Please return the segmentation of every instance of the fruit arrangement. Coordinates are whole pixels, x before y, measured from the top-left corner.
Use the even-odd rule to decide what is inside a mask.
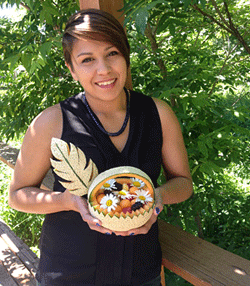
[[[153,213],[154,203],[154,189],[153,184],[149,176],[138,168],[127,166],[119,167],[110,169],[102,173],[98,174],[98,170],[95,164],[91,159],[87,160],[84,152],[73,144],[69,143],[57,138],[52,138],[51,145],[51,149],[53,156],[51,163],[54,173],[60,177],[59,181],[63,187],[73,194],[80,196],[88,195],[88,206],[91,214],[102,222],[102,226],[115,231],[125,231],[142,226],[147,222]]]
[[[154,203],[154,192],[153,185],[149,177],[139,169],[133,167],[125,166],[126,167],[121,167],[110,169],[98,175],[91,184],[88,194],[89,207],[91,214],[101,220],[103,226],[113,230],[124,231],[142,226],[150,217],[152,215]]]

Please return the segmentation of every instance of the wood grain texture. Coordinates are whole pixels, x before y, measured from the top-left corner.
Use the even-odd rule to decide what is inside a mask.
[[[39,260],[37,257],[22,240],[15,235],[3,221],[0,221],[0,269],[1,285],[6,286],[18,285],[27,286],[36,286],[36,282],[35,275]]]
[[[194,285],[205,286],[213,285],[214,286],[245,286],[250,285],[250,261],[225,250],[180,229],[161,220],[159,220],[160,238],[163,254],[163,265]]]

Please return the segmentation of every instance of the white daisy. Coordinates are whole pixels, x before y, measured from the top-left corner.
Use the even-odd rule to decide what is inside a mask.
[[[154,201],[153,200],[153,199],[150,195],[148,191],[143,190],[140,190],[136,191],[136,201],[138,201],[144,204],[145,203]]]
[[[127,191],[123,189],[118,192],[118,196],[122,199],[129,199],[135,197],[132,195]]]
[[[109,213],[111,210],[115,210],[117,206],[117,204],[119,201],[116,196],[115,196],[111,193],[105,196],[101,199],[100,204],[101,208],[106,209],[107,209]]]
[[[141,180],[137,178],[132,178],[132,180],[133,184],[132,182],[133,186],[134,186],[138,188],[140,188],[144,187],[145,183]]]
[[[115,179],[111,179],[107,181],[103,184],[102,188],[103,188],[107,190],[116,189],[115,184],[116,180]]]

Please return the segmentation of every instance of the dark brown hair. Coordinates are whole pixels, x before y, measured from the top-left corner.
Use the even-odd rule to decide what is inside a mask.
[[[126,61],[128,68],[130,64],[130,49],[126,34],[122,26],[116,18],[110,14],[101,10],[95,9],[85,9],[87,10],[82,10],[76,13],[70,17],[66,25],[65,31],[63,35],[62,43],[65,60],[68,65],[73,69],[71,58],[72,51],[75,40],[80,39],[87,39],[110,43],[116,47],[121,53],[124,57]]]

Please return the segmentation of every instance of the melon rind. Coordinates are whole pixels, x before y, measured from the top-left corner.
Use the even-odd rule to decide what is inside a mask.
[[[148,211],[143,212],[143,214],[135,215],[132,219],[129,215],[125,216],[116,217],[115,215],[111,217],[110,215],[105,215],[104,213],[100,212],[92,206],[91,201],[92,197],[98,191],[105,181],[110,179],[119,177],[124,176],[128,176],[132,178],[134,177],[139,178],[145,182],[146,186],[154,190],[153,184],[150,178],[146,173],[139,169],[134,167],[128,166],[119,167],[113,168],[101,173],[94,179],[89,188],[88,193],[88,205],[91,215],[97,218],[102,222],[102,226],[111,230],[116,231],[127,231],[131,229],[137,228],[142,226],[149,220],[153,213],[154,203]]]
[[[145,211],[144,214],[140,214],[137,216],[135,215],[132,219],[128,214],[126,217],[120,216],[119,218],[115,216],[111,217],[109,215],[105,215],[102,213],[100,213],[92,207],[91,207],[89,203],[89,208],[91,215],[95,217],[101,221],[102,222],[102,226],[111,230],[116,231],[127,231],[133,229],[138,228],[142,226],[149,220],[153,213],[153,208],[149,209],[149,211]]]

